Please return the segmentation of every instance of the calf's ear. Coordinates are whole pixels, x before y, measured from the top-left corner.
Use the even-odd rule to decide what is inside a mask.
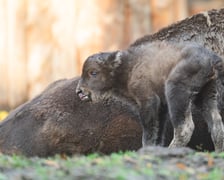
[[[121,63],[122,51],[114,51],[116,52],[111,53],[109,57],[108,58],[108,63],[109,63],[111,68],[115,68],[119,67]]]

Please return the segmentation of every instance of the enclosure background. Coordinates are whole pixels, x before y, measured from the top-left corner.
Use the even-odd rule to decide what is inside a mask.
[[[15,107],[33,97],[39,93],[50,83],[58,79],[69,78],[80,75],[82,65],[87,56],[100,51],[108,51],[126,48],[132,42],[143,35],[152,33],[165,26],[199,12],[205,10],[224,7],[224,0],[63,0],[0,0],[0,75],[1,79],[0,88],[0,109],[10,109]]]

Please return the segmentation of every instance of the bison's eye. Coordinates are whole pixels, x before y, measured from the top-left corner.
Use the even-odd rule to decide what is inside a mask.
[[[103,61],[103,58],[99,56],[99,57],[96,58],[100,61]]]
[[[89,71],[89,76],[94,77],[96,77],[98,73],[97,71],[93,70],[91,71]]]

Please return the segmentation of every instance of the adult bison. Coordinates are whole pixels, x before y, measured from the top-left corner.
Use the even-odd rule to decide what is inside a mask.
[[[49,87],[39,95],[30,101],[20,106],[11,112],[7,118],[0,124],[0,152],[8,154],[20,154],[28,156],[40,156],[44,157],[59,154],[65,154],[69,155],[74,154],[85,154],[94,152],[109,153],[124,150],[137,150],[141,145],[141,128],[139,124],[137,115],[126,105],[112,99],[110,100],[93,104],[80,101],[78,97],[75,94],[75,89],[78,81],[77,77],[72,79],[57,81],[48,86]]]

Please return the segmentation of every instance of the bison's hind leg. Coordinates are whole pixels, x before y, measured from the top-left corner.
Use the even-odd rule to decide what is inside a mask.
[[[221,115],[220,115],[217,103],[217,98],[216,81],[214,80],[212,80],[205,86],[200,94],[200,99],[202,106],[202,111],[204,120],[205,119],[209,129],[214,146],[216,151],[219,152],[224,150],[224,128]]]
[[[191,98],[191,94],[187,89],[186,87],[181,85],[177,85],[174,83],[168,82],[166,85],[166,95],[171,121],[174,128],[174,135],[173,139],[170,144],[169,147],[182,147],[187,145],[187,144],[190,140],[193,133],[194,127],[194,123],[192,119],[191,106],[192,99]]]
[[[184,57],[173,69],[167,79],[165,86],[165,93],[169,111],[170,118],[174,128],[174,137],[170,145],[170,147],[186,146],[190,139],[192,135],[194,128],[194,124],[192,120],[191,109],[191,104],[194,97],[201,96],[202,106],[202,112],[210,130],[212,138],[216,151],[224,151],[224,127],[222,121],[222,119],[217,106],[216,74],[212,60],[213,56],[211,54],[203,52],[200,48],[199,53],[195,53],[198,49],[193,49],[189,54],[182,57]]]
[[[169,112],[170,117],[174,130],[174,136],[172,141],[169,147],[177,147],[186,146],[190,140],[194,130],[194,123],[192,119],[191,106],[192,101],[195,95],[199,93],[201,88],[209,81],[208,75],[212,68],[208,59],[203,59],[203,53],[198,53],[199,50],[192,48],[186,50],[185,54],[182,60],[178,62],[169,75],[165,84],[165,94]]]

